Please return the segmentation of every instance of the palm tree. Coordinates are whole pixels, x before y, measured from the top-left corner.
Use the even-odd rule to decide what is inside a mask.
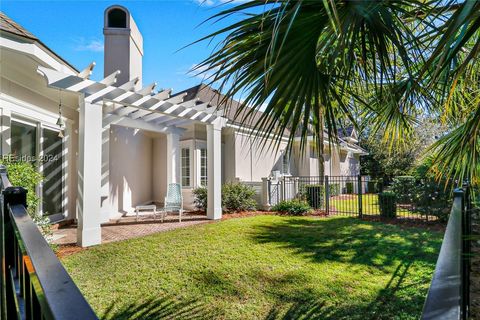
[[[418,116],[423,113],[437,114],[447,120],[459,117],[460,110],[454,108],[446,109],[463,90],[479,87],[473,78],[464,82],[468,73],[472,74],[480,47],[479,35],[480,21],[480,1],[421,1],[393,0],[387,1],[303,0],[263,0],[246,2],[224,10],[210,18],[222,19],[233,14],[244,14],[244,18],[200,40],[211,40],[218,36],[224,37],[210,56],[197,66],[197,70],[203,70],[212,75],[209,79],[230,97],[241,97],[244,106],[237,113],[241,121],[250,121],[254,110],[266,105],[263,116],[253,124],[265,135],[275,134],[278,138],[288,132],[290,148],[296,135],[301,137],[301,147],[305,149],[308,133],[313,131],[320,160],[324,151],[324,132],[328,132],[328,139],[335,142],[338,124],[348,122],[360,127],[358,118],[370,120],[376,129],[384,129],[386,139],[397,140],[409,133]],[[477,177],[478,158],[475,153],[480,130],[466,123],[476,115],[471,108],[459,108],[472,115],[464,117],[467,128],[457,127],[436,145],[437,162],[450,168],[449,173],[459,178]],[[470,147],[462,150],[463,161],[454,160],[459,154],[453,154],[455,148],[441,148],[446,145],[462,144],[461,136],[472,133]],[[469,165],[467,170],[458,170],[460,166]]]

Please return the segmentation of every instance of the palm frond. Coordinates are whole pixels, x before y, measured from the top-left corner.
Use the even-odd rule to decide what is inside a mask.
[[[303,147],[312,128],[316,139],[323,146],[324,128],[330,139],[336,139],[337,127],[341,119],[347,119],[356,125],[357,115],[355,104],[365,104],[361,91],[371,90],[382,92],[382,83],[398,81],[398,69],[410,76],[417,72],[416,57],[421,55],[413,45],[418,22],[410,23],[400,17],[417,10],[426,10],[424,1],[288,1],[268,1],[252,1],[224,10],[211,18],[220,19],[230,15],[243,13],[262,7],[262,13],[250,13],[243,19],[200,40],[208,40],[221,35],[225,37],[213,54],[198,65],[197,70],[206,70],[213,75],[209,80],[229,97],[242,96],[243,105],[236,114],[243,117],[237,121],[246,122],[252,119],[253,111],[266,104],[263,115],[254,125],[260,131],[280,137],[287,135],[291,145],[298,134]],[[396,117],[407,116],[401,112]]]

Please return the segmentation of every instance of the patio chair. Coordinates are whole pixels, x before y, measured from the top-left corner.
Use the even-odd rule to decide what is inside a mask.
[[[183,201],[182,194],[181,185],[177,183],[169,183],[167,191],[167,196],[165,197],[164,206],[162,213],[162,217],[161,221],[163,222],[165,217],[169,212],[173,212],[178,211],[179,213],[179,222],[181,222],[183,211]]]

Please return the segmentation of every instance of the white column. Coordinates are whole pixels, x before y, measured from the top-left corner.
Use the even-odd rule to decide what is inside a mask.
[[[167,135],[167,183],[181,183],[180,178],[181,163],[181,159],[180,134],[176,132],[169,132]]]
[[[111,128],[110,124],[105,124],[104,122],[102,130],[102,145],[101,178],[101,222],[108,222],[113,209],[112,200],[110,196],[110,181],[109,177],[110,161],[109,153],[110,149],[110,134]]]
[[[215,220],[222,218],[221,195],[221,126],[213,125],[207,125],[207,182],[208,188],[207,211],[207,218]]]
[[[2,155],[7,155],[11,153],[11,113],[9,109],[2,108],[1,121],[1,151]]]
[[[101,192],[102,154],[102,107],[85,101],[84,97],[80,95],[79,102],[79,146],[78,169],[78,185],[77,208],[78,225],[77,230],[77,242],[80,246],[85,247],[101,243],[100,212],[101,208],[100,198]]]

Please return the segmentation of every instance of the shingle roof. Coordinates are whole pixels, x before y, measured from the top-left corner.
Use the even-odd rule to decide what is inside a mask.
[[[39,40],[37,37],[20,25],[14,21],[2,12],[0,10],[0,30],[4,31],[34,40]]]
[[[0,11],[0,32],[5,32],[26,38],[27,38],[39,44],[59,59],[64,63],[74,70],[78,72],[76,68],[67,61],[52,50],[47,46],[38,38],[19,24],[14,21],[4,13]]]
[[[354,128],[351,124],[350,126],[342,127],[343,128],[338,128],[337,133],[338,137],[341,138],[351,137],[353,132]]]
[[[217,90],[203,83],[182,91],[176,94],[182,94],[186,93],[184,100],[188,100],[197,98],[200,102],[212,104],[214,106],[218,106],[219,110],[225,110],[224,118],[227,118],[230,122],[240,124],[247,127],[252,127],[256,124],[263,114],[263,112],[255,110],[249,115],[247,111],[252,109],[248,108],[244,109],[237,114],[237,113],[242,103],[226,97]],[[285,132],[285,134],[289,134],[289,132]]]

